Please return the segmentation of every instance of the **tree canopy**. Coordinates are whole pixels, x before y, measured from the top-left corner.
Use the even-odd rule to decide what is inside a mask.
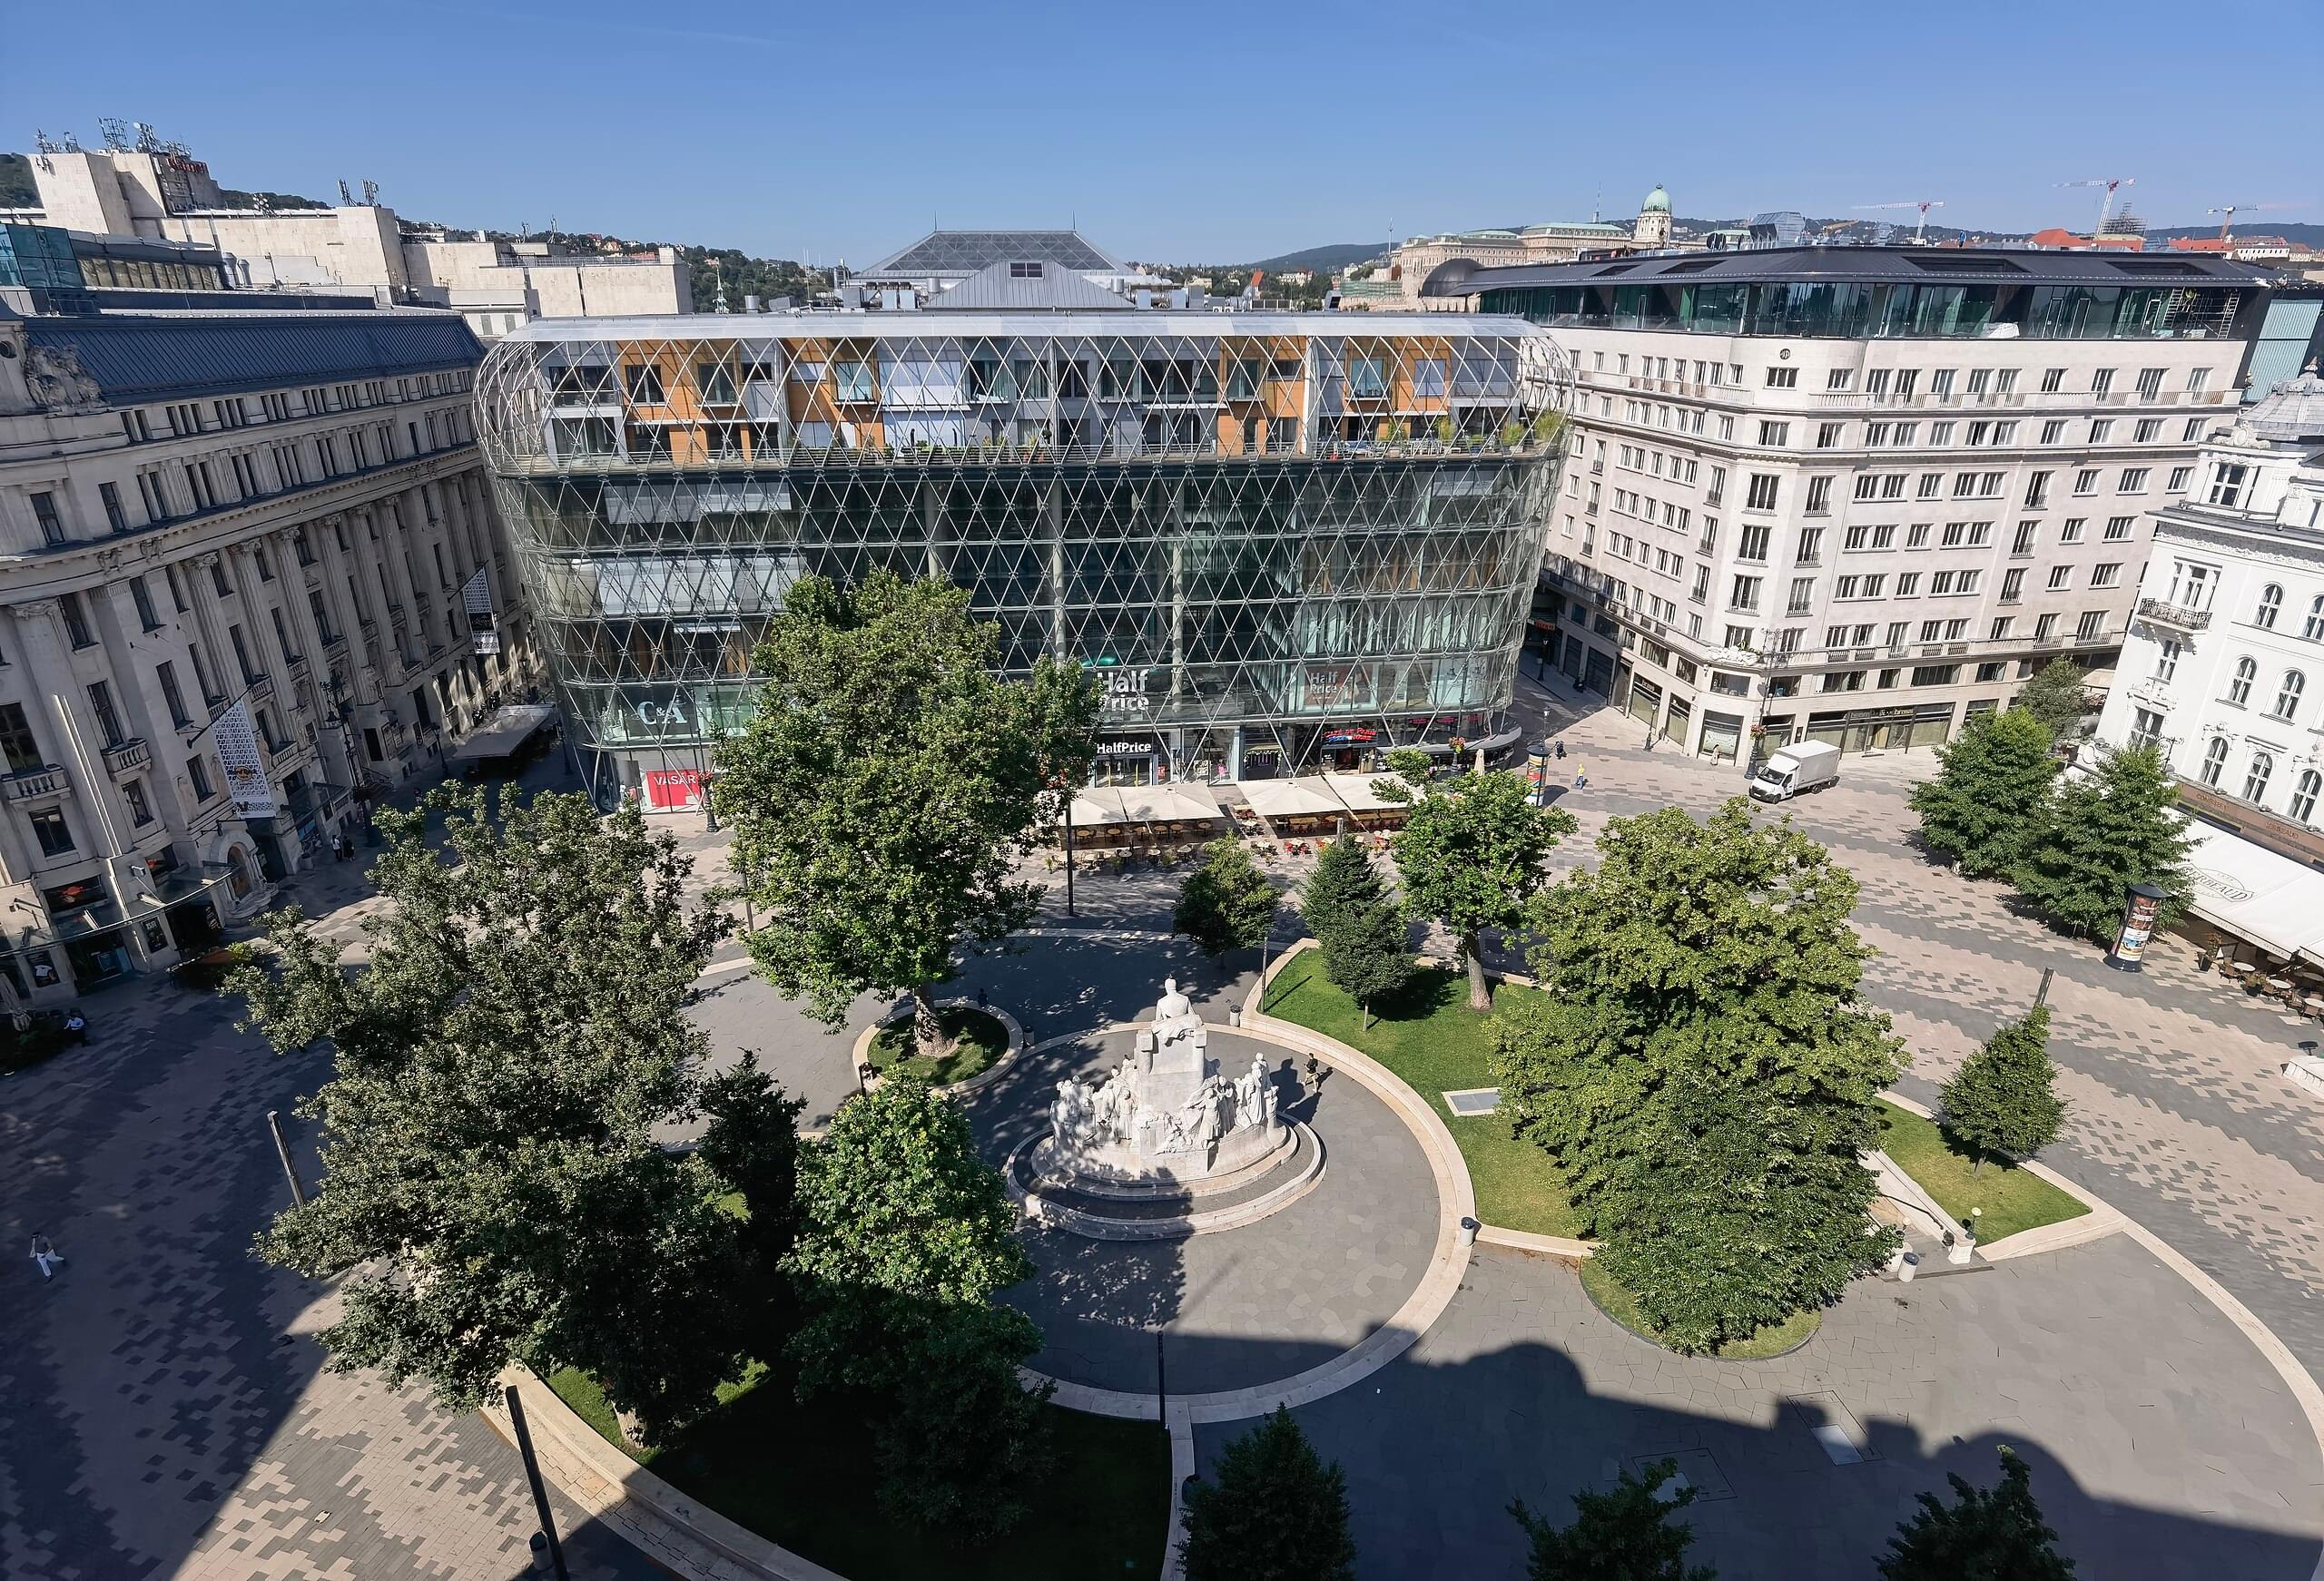
[[[1086,776],[1098,706],[1096,692],[1078,670],[1043,657],[1028,681],[1000,681],[998,628],[972,618],[965,589],[875,571],[852,589],[816,577],[794,583],[753,663],[765,679],[749,724],[718,746],[714,805],[734,830],[729,868],[763,918],[746,941],[758,968],[777,988],[835,1026],[859,995],[914,993],[920,1053],[940,1058],[947,1042],[933,1008],[933,987],[953,976],[959,953],[994,948],[1036,915],[1040,887],[1010,879],[1019,846],[1063,790]]]
[[[2053,737],[2063,738],[2076,731],[2086,710],[2087,678],[2083,670],[2072,660],[2061,655],[2032,677],[2014,701],[2014,708],[2024,711],[2046,727]]]
[[[1678,809],[1610,821],[1598,842],[1599,868],[1572,873],[1528,906],[1525,923],[1540,942],[1529,959],[1547,992],[1504,1007],[1494,1021],[1494,1061],[1503,1113],[1559,1158],[1576,1205],[1600,1234],[1601,1261],[1673,1345],[1709,1350],[1837,1291],[1887,1254],[1889,1239],[1864,1234],[1875,1182],[1856,1159],[1877,1137],[1876,1095],[1898,1073],[1901,1046],[1858,992],[1868,949],[1847,923],[1858,888],[1829,854],[1788,824],[1754,828],[1748,805],[1738,798],[1700,824]]]
[[[1185,1496],[1185,1535],[1180,1548],[1187,1581],[1354,1581],[1356,1549],[1349,1529],[1344,1473],[1337,1464],[1325,1465],[1285,1407],[1279,1405],[1274,1414],[1226,1445],[1212,1478],[1190,1482]]]
[[[1400,908],[1391,900],[1361,838],[1349,833],[1326,845],[1301,896],[1302,910],[1310,930],[1321,943],[1325,975],[1334,984],[1358,1002],[1368,1024],[1371,1004],[1401,991],[1418,969],[1407,938],[1408,924]]]
[[[2003,713],[1974,715],[1952,741],[1938,750],[1940,774],[1914,787],[1909,802],[1920,818],[1921,839],[1933,850],[1951,859],[1963,874],[1974,878],[2009,874],[2043,820],[2060,764],[2053,751],[2053,732],[2024,708],[2014,708]]]
[[[412,814],[384,808],[374,816],[388,842],[369,877],[389,905],[368,922],[369,958],[352,967],[293,910],[267,918],[273,963],[242,967],[230,981],[253,1025],[280,1051],[329,1043],[333,1075],[300,1111],[319,1123],[328,1189],[280,1216],[259,1242],[266,1259],[318,1278],[363,1267],[345,1286],[346,1314],[322,1334],[336,1368],[379,1366],[393,1382],[421,1376],[450,1409],[473,1408],[511,1360],[545,1373],[570,1364],[596,1377],[614,1403],[657,1431],[703,1410],[763,1332],[790,1217],[781,1177],[795,1110],[753,1066],[704,1087],[698,1072],[706,1044],[683,1010],[725,921],[711,908],[688,908],[681,888],[689,866],[667,834],[649,835],[634,806],[603,820],[583,796],[506,797],[491,818],[480,790],[440,787]],[[694,1154],[666,1151],[655,1129],[700,1107],[711,1114],[709,1133]],[[739,1190],[767,1217],[755,1228],[720,1202]],[[446,852],[425,839],[430,815],[444,818]]]
[[[1441,922],[1452,934],[1469,971],[1472,1007],[1481,1011],[1491,1007],[1481,955],[1481,935],[1485,928],[1506,928],[1516,924],[1529,898],[1548,882],[1544,863],[1560,839],[1578,827],[1571,812],[1533,807],[1521,775],[1492,771],[1407,793],[1410,813],[1391,841],[1408,914]],[[1374,782],[1389,794],[1399,789],[1393,780]]]
[[[1965,1062],[1943,1089],[1941,1116],[1945,1129],[1974,1152],[1974,1173],[1989,1154],[2019,1160],[2028,1157],[2056,1138],[2066,1108],[2054,1091],[2056,1072],[2047,1050],[2049,1011],[2038,1006],[2024,1016],[2005,1024]]]
[[[1568,1527],[1556,1527],[1518,1501],[1510,1509],[1531,1541],[1526,1581],[1716,1581],[1709,1566],[1688,1567],[1683,1557],[1694,1537],[1689,1524],[1670,1518],[1696,1498],[1696,1488],[1685,1487],[1666,1501],[1659,1490],[1677,1473],[1676,1461],[1665,1458],[1646,1468],[1643,1478],[1623,1469],[1615,1487],[1604,1492],[1584,1491],[1572,1495],[1577,1517]]]
[[[1189,936],[1208,955],[1216,958],[1236,948],[1256,948],[1269,938],[1280,901],[1279,894],[1238,840],[1223,836],[1204,845],[1202,863],[1187,878],[1174,910],[1173,931]]]
[[[2067,930],[2098,939],[2111,937],[2123,911],[2129,887],[2152,883],[2166,891],[2159,920],[2166,924],[2182,915],[2191,883],[2183,862],[2192,842],[2174,809],[2179,793],[2159,753],[2151,746],[2109,751],[2087,774],[2070,775],[2062,782],[2018,859],[2013,877],[2019,891],[2037,909]]]
[[[2071,1581],[2075,1566],[2054,1551],[2058,1535],[2046,1522],[2030,1490],[2030,1472],[2024,1461],[2006,1446],[2000,1450],[2003,1479],[1990,1490],[1978,1488],[1955,1473],[1946,1474],[1955,1499],[1949,1507],[1935,1494],[1918,1493],[1919,1512],[1900,1526],[1877,1566],[1883,1581]]]

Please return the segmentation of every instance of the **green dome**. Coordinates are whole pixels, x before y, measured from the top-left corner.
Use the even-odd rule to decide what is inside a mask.
[[[1659,184],[1646,196],[1640,212],[1669,212],[1671,206],[1669,195],[1664,188]]]

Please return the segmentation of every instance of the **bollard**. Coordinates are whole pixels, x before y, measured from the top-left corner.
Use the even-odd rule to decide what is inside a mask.
[[[1238,1028],[1242,1026],[1241,1017],[1242,1013],[1239,1007],[1230,1007],[1229,1012],[1229,1021],[1230,1026]]]
[[[531,1537],[529,1547],[531,1573],[537,1575],[547,1575],[551,1573],[552,1566],[547,1538],[543,1533],[537,1531]]]
[[[1481,1226],[1479,1221],[1472,1217],[1463,1216],[1460,1221],[1460,1244],[1465,1247],[1475,1243]]]

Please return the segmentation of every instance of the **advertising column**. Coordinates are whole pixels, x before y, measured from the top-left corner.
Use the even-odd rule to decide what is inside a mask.
[[[2115,941],[2106,958],[2106,964],[2115,969],[2132,972],[2142,971],[2142,955],[2157,923],[2162,903],[2168,897],[2162,889],[2150,884],[2141,884],[2129,887],[2123,915]]]

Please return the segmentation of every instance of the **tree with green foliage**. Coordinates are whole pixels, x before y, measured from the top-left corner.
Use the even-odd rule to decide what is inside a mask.
[[[1420,791],[1401,789],[1394,781],[1374,781],[1384,795],[1410,803],[1407,820],[1391,839],[1391,849],[1398,866],[1406,910],[1412,916],[1441,922],[1453,937],[1469,975],[1471,1008],[1482,1013],[1492,1007],[1481,952],[1483,929],[1514,927],[1530,898],[1548,880],[1543,863],[1560,839],[1578,827],[1573,816],[1561,809],[1534,807],[1521,775],[1490,771]]]
[[[1408,938],[1409,922],[1399,906],[1382,899],[1345,919],[1322,944],[1325,974],[1330,981],[1359,1004],[1364,1026],[1368,1029],[1373,1003],[1393,997],[1409,985],[1419,970]]]
[[[2004,1025],[1955,1074],[1943,1089],[1941,1116],[1944,1130],[1973,1150],[1973,1174],[1980,1171],[1988,1153],[2018,1161],[2030,1156],[2056,1138],[2066,1107],[2055,1092],[2056,1069],[2047,1052],[2048,1009],[2038,1006],[2023,1017]]]
[[[1187,1581],[1354,1581],[1356,1548],[1349,1528],[1344,1472],[1337,1464],[1325,1465],[1283,1405],[1273,1415],[1226,1445],[1212,1478],[1191,1480],[1185,1494],[1185,1533],[1179,1547]]]
[[[1882,1581],[2071,1581],[2075,1565],[2054,1551],[2058,1534],[2048,1526],[2030,1490],[2030,1468],[2014,1450],[2004,1445],[2000,1451],[2004,1475],[1992,1489],[1979,1489],[1956,1474],[1946,1474],[1956,1501],[1949,1507],[1935,1494],[1918,1493],[1919,1512],[1901,1525],[1877,1564]]]
[[[1877,1095],[1900,1070],[1900,1044],[1859,992],[1863,965],[1872,953],[1849,925],[1856,882],[1790,822],[1755,828],[1748,803],[1736,798],[1700,824],[1679,808],[1610,821],[1598,843],[1599,868],[1571,874],[1530,904],[1524,920],[1540,943],[1528,958],[1547,992],[1507,1005],[1495,1017],[1493,1062],[1504,1115],[1558,1158],[1576,1205],[1600,1239],[1601,1266],[1630,1291],[1665,1340],[1682,1350],[1709,1350],[1837,1294],[1850,1279],[1886,1258],[1894,1235],[1865,1233],[1876,1181],[1857,1157],[1878,1142]]]
[[[1174,910],[1173,931],[1191,937],[1206,955],[1216,958],[1236,948],[1256,948],[1270,937],[1280,901],[1279,894],[1237,839],[1224,836],[1205,845],[1201,864],[1186,879]]]
[[[1423,788],[1428,784],[1434,772],[1434,761],[1429,753],[1413,746],[1392,749],[1384,757],[1384,765],[1388,772],[1413,788]],[[1374,789],[1378,790],[1379,786],[1376,781]]]
[[[1527,1581],[1715,1581],[1715,1572],[1709,1566],[1688,1567],[1683,1557],[1693,1538],[1691,1526],[1669,1518],[1695,1499],[1698,1490],[1688,1485],[1666,1500],[1659,1490],[1677,1472],[1676,1461],[1667,1458],[1648,1466],[1642,1478],[1622,1469],[1616,1487],[1604,1492],[1584,1491],[1572,1495],[1577,1518],[1562,1528],[1532,1513],[1520,1499],[1510,1509],[1531,1540]]]
[[[2061,655],[2034,674],[2014,702],[2013,708],[2025,712],[2048,729],[2053,738],[2063,739],[2076,732],[2086,710],[2087,678],[2083,669],[2070,659]]]
[[[713,802],[734,832],[728,867],[761,917],[746,943],[762,975],[834,1027],[862,994],[914,995],[917,1052],[940,1060],[951,1046],[934,1010],[935,988],[955,974],[959,954],[994,948],[1036,915],[1041,889],[1009,877],[1028,835],[1088,767],[1072,743],[1092,741],[1098,699],[1082,672],[1043,657],[1029,681],[998,680],[999,628],[971,617],[967,590],[932,580],[908,583],[881,569],[850,589],[816,576],[794,583],[753,663],[765,679],[748,724],[719,742]]]
[[[342,1287],[346,1312],[321,1335],[338,1370],[378,1366],[393,1384],[422,1377],[449,1409],[475,1408],[507,1363],[584,1370],[652,1437],[703,1410],[766,1331],[789,1205],[780,1167],[796,1111],[754,1067],[705,1087],[706,1038],[684,1015],[695,977],[728,925],[712,907],[688,908],[683,888],[690,866],[668,834],[649,834],[635,806],[603,820],[581,795],[504,796],[492,815],[480,790],[443,786],[409,814],[382,807],[374,817],[388,843],[369,876],[388,905],[367,922],[369,957],[352,967],[293,909],[266,918],[272,961],[239,967],[227,986],[247,1000],[248,1021],[281,1052],[329,1045],[333,1074],[300,1112],[319,1123],[327,1190],[280,1215],[258,1244],[266,1260],[320,1279],[359,1269]],[[697,1111],[712,1116],[698,1151],[670,1152],[656,1129]],[[764,1222],[754,1225],[722,1202],[740,1190]],[[432,816],[443,819],[444,852],[425,838]]]
[[[799,1164],[800,1232],[788,1268],[799,1282],[806,1318],[790,1342],[803,1396],[835,1388],[868,1391],[881,1401],[875,1430],[882,1504],[901,1518],[985,1537],[1005,1529],[1023,1512],[1019,1479],[1039,1474],[1048,1452],[1040,1406],[1049,1390],[1025,1391],[1015,1370],[1040,1349],[1040,1331],[1026,1315],[993,1299],[1032,1272],[999,1173],[980,1158],[967,1118],[956,1104],[911,1077],[899,1077],[842,1106],[826,1135],[805,1145]]]
[[[1384,898],[1384,890],[1361,837],[1347,832],[1322,847],[1315,869],[1300,889],[1299,908],[1308,932],[1322,941],[1357,913]]]
[[[1952,741],[1938,750],[1940,774],[1914,787],[1909,803],[1920,818],[1921,839],[1933,850],[1952,859],[1960,872],[1969,877],[2007,876],[2023,853],[2030,836],[2042,821],[2061,764],[2053,751],[2053,732],[2024,708],[2014,708],[2004,712],[1974,715]]]
[[[2028,840],[2013,872],[2014,882],[2025,899],[2054,923],[2085,938],[2110,938],[2122,912],[2131,885],[2155,885],[2166,892],[2158,921],[2168,924],[2182,914],[2191,885],[2184,861],[2193,843],[2175,810],[2179,791],[2158,751],[2150,746],[2107,751],[2090,772],[2065,777]]]

